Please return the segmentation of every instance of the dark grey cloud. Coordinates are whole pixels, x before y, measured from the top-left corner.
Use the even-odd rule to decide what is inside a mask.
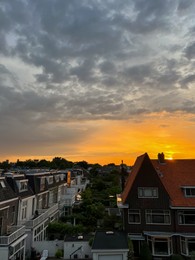
[[[65,125],[73,121],[108,119],[114,120],[131,118],[136,115],[162,111],[183,111],[189,113],[194,113],[193,98],[195,94],[193,86],[195,77],[194,72],[195,42],[194,44],[195,2],[182,0],[130,0],[118,1],[86,0],[82,1],[72,0],[32,0],[16,0],[12,1],[0,0],[0,118],[4,127],[1,132],[2,140],[6,140],[5,136],[20,137],[25,136],[24,131],[29,133],[33,140],[40,133],[39,141],[49,138],[52,144],[53,122]],[[83,131],[75,130],[71,140],[83,137]],[[55,130],[57,134],[62,137],[69,136],[69,125],[67,131]],[[5,132],[6,125],[9,126],[9,131]]]

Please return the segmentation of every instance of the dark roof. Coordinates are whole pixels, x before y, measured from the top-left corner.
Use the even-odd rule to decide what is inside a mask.
[[[2,178],[1,176],[1,181],[3,181],[5,185],[4,186],[3,188],[1,184],[0,187],[0,202],[1,202],[12,199],[17,198],[17,196],[11,188],[5,179],[6,178]]]
[[[33,196],[34,194],[31,188],[27,182],[27,189],[23,191],[20,192],[16,182],[20,180],[25,180],[25,176],[19,175],[21,176],[14,175],[12,176],[6,176],[6,179],[8,183],[15,193],[19,196],[23,198],[30,197],[28,196]]]
[[[125,232],[119,231],[96,231],[92,247],[92,250],[96,249],[97,250],[113,250],[128,249],[128,240],[127,235]]]

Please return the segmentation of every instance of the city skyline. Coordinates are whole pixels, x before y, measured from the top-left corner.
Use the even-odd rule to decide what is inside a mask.
[[[90,163],[97,163],[104,164],[113,163],[120,164],[122,159],[127,165],[133,164],[137,156],[146,152],[153,158],[157,158],[158,152],[163,152],[166,159],[195,158],[195,49],[195,2],[182,0],[154,0],[146,1],[142,0],[120,1],[115,0],[105,1],[100,0],[70,1],[55,0],[39,1],[20,0],[12,1],[1,0],[0,5],[0,118],[1,122],[0,133],[0,162],[7,159],[11,161],[31,159],[51,159],[58,156],[74,162],[84,160]]]

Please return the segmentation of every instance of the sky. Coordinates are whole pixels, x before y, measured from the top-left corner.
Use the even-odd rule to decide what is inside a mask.
[[[74,162],[84,160],[90,163],[98,163],[102,164],[113,163],[120,164],[122,159],[127,165],[132,164],[139,155],[147,152],[151,158],[157,158],[158,152],[164,152],[166,159],[187,158],[195,158],[195,14],[195,0],[189,0],[64,0],[0,0],[0,161],[8,159],[12,161],[31,159],[51,159],[58,156]]]

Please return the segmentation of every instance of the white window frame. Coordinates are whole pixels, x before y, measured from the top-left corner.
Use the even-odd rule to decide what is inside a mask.
[[[55,181],[58,182],[59,182],[60,178],[60,176],[59,175],[55,175]]]
[[[195,197],[195,186],[188,186],[190,187],[184,186],[186,187],[182,187],[184,192],[184,196],[188,198],[189,197],[190,198],[191,197]],[[187,190],[188,192],[190,194],[187,194]]]
[[[4,180],[0,180],[1,187],[4,188],[6,187]]]
[[[151,251],[153,256],[158,256],[156,257],[165,256],[170,256],[174,253],[173,252],[172,238],[170,237],[148,237],[147,240],[151,242],[151,248],[152,246]],[[167,254],[156,253],[155,250],[155,243],[159,243],[157,242],[162,242],[167,243],[168,247],[168,251]]]
[[[27,200],[23,201],[22,202],[21,212],[22,216],[21,215],[22,220],[25,220],[27,216],[27,209],[28,201]]]
[[[136,224],[134,225],[138,224],[141,224],[141,216],[140,209],[128,209],[128,223],[131,224]],[[138,222],[131,222],[130,219],[130,215],[138,216],[139,220]]]
[[[183,237],[181,235],[180,240],[180,244],[181,254],[185,256],[189,256],[188,257],[190,256],[189,247],[189,241],[190,243],[194,243],[195,245],[195,237],[193,238],[191,238]],[[193,239],[193,242],[192,241]]]
[[[47,178],[48,184],[53,184],[53,176],[48,176]]]
[[[45,188],[45,177],[41,177],[40,180],[40,191],[43,191]]]
[[[171,223],[171,217],[170,210],[156,209],[157,210],[151,209],[146,209],[145,212],[145,218],[146,224],[153,225],[170,225]],[[153,216],[156,216],[154,215],[158,216],[162,216],[164,218],[164,222],[153,222]],[[169,220],[170,221],[165,221],[166,219],[167,217]]]
[[[184,219],[184,221],[185,223],[185,216],[194,216],[194,221],[195,219],[195,210],[191,211],[193,210],[189,211],[191,210],[178,210],[177,214],[178,216],[178,225],[193,226],[195,225],[195,220],[194,223],[188,223],[190,224],[186,223],[188,224],[184,223],[182,223]],[[185,214],[188,212],[190,214]]]
[[[19,192],[27,191],[28,189],[28,180],[18,180],[17,183],[19,190]]]
[[[138,187],[138,198],[158,198],[158,188],[156,187]],[[151,195],[148,194],[151,193]]]

